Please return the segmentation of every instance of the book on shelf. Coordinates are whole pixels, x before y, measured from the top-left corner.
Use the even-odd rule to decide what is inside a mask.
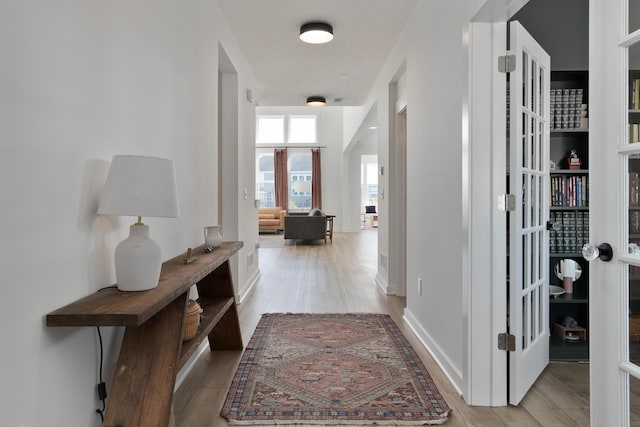
[[[589,242],[589,237],[588,233],[589,227],[589,213],[585,211],[566,211],[560,212],[551,210],[549,218],[552,223],[560,223],[560,227],[556,230],[552,227],[549,233],[549,252],[552,254],[568,254],[579,253],[584,245]]]
[[[576,129],[588,127],[587,104],[582,102],[584,91],[582,88],[573,88],[569,89],[550,89],[550,129]]]
[[[640,206],[639,193],[639,174],[636,172],[629,172],[629,206]]]
[[[634,109],[635,110],[640,109],[640,79],[633,79],[631,83],[630,109]]]
[[[588,179],[588,175],[552,175],[550,179],[550,205],[553,207],[587,207],[589,198]]]
[[[639,132],[640,125],[637,123],[630,123],[629,126],[629,143],[636,143],[640,141],[640,137]]]

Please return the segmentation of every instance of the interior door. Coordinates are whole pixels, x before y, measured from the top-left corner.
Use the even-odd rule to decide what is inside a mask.
[[[514,21],[509,24],[510,55],[515,61],[515,70],[509,73],[509,189],[515,200],[515,207],[509,213],[509,251],[508,326],[510,335],[515,336],[515,349],[509,353],[509,404],[518,404],[549,362],[548,279],[548,233],[546,225],[548,219],[549,163],[549,113],[550,57],[518,22]]]
[[[631,0],[614,0],[605,2],[590,1],[590,93],[595,94],[590,99],[590,137],[595,143],[590,145],[590,163],[591,193],[590,201],[592,246],[585,257],[592,260],[590,266],[590,342],[591,426],[606,425],[627,426],[640,424],[640,335],[640,317],[640,212],[638,176],[640,172],[640,147],[637,128],[640,121],[640,2]],[[602,256],[603,242],[609,242],[612,249],[612,256]]]

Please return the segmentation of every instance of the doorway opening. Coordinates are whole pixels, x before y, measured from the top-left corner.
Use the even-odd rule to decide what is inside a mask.
[[[360,204],[361,208],[361,229],[377,229],[378,225],[378,155],[361,155],[361,200]]]

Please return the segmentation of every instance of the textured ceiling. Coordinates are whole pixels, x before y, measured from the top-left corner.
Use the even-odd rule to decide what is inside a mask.
[[[354,106],[363,104],[388,56],[398,39],[417,0],[219,0],[221,9],[227,20],[256,77],[258,86],[252,89],[254,100],[261,106],[303,106],[307,96],[316,95],[326,96],[328,105],[339,106]],[[334,27],[334,40],[323,45],[310,45],[299,40],[299,27],[307,21],[326,21]]]

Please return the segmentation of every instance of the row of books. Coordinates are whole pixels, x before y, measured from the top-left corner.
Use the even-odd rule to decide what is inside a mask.
[[[629,206],[640,206],[640,180],[638,172],[629,172]]]
[[[582,103],[583,97],[583,89],[550,89],[550,114],[551,116],[550,129],[567,129],[588,128],[587,105]]]
[[[633,79],[630,84],[631,88],[630,107],[630,109],[636,109],[634,110],[640,109],[640,79]]]
[[[550,180],[550,207],[587,207],[589,198],[589,177],[586,175],[551,175]]]
[[[630,123],[629,126],[629,143],[635,143],[640,142],[640,124],[636,123]]]
[[[556,231],[553,226],[549,233],[549,250],[551,254],[574,253],[580,253],[584,245],[589,242],[589,212],[585,211],[551,211],[549,220],[552,224],[557,223],[561,224]]]

